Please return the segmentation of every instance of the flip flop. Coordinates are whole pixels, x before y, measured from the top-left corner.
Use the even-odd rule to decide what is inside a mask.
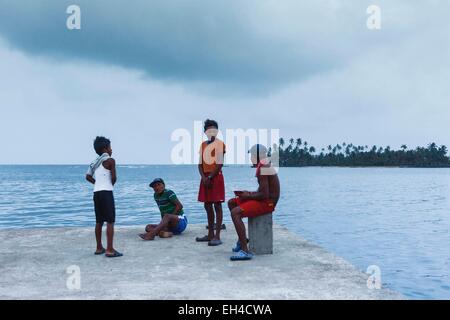
[[[242,247],[241,249],[241,244],[239,240],[238,240],[236,244],[236,247],[232,248],[232,252],[237,253],[240,251],[241,251]],[[249,243],[249,239],[247,239],[247,243]]]
[[[242,250],[240,251],[234,255],[230,257],[230,260],[233,261],[242,261],[251,260],[253,257],[253,253],[249,252],[246,252]]]
[[[209,242],[210,240],[208,236],[203,236],[205,237],[197,237],[196,240],[198,242]]]
[[[119,251],[114,251],[114,254],[105,254],[106,257],[111,258],[122,257],[123,255],[124,254],[117,252]]]
[[[222,245],[222,241],[217,239],[214,239],[208,242],[208,246],[217,246]]]
[[[102,251],[93,253],[96,255],[100,255],[105,254],[106,251],[107,250],[103,248]]]

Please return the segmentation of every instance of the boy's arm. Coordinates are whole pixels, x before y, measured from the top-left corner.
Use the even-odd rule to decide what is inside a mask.
[[[222,152],[218,152],[218,154],[214,171],[211,173],[210,174],[211,178],[215,177],[221,170],[223,166],[224,160],[225,147],[223,147]]]
[[[223,166],[223,164],[216,164],[215,167],[214,171],[209,174],[211,175],[208,175],[212,178],[214,178],[222,168]]]
[[[91,183],[94,184],[95,184],[95,180],[92,175],[88,174],[86,176],[86,180]]]
[[[259,177],[259,186],[258,191],[254,192],[250,192],[246,193],[242,196],[240,197],[246,200],[260,200],[269,199],[270,197],[269,182],[269,178],[267,175],[263,175]]]
[[[202,178],[202,179],[206,178],[206,177],[203,171],[202,165],[200,162],[198,165],[198,170]]]
[[[110,170],[111,174],[111,181],[114,186],[117,180],[116,167],[116,163],[114,159],[112,158],[109,159],[104,161],[105,167],[106,169]]]
[[[176,206],[173,212],[171,213],[175,215],[178,213],[178,212],[182,210],[183,206],[180,201],[176,198],[175,199],[171,199],[171,202]]]

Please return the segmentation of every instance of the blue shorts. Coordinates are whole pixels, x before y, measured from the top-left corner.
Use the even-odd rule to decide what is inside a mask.
[[[181,216],[183,217],[179,217],[179,219],[178,224],[176,228],[171,228],[170,230],[174,235],[178,235],[182,233],[186,228],[188,224],[188,221],[186,216]]]

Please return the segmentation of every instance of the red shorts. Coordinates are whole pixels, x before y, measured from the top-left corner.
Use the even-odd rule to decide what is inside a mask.
[[[216,176],[212,178],[210,187],[206,188],[200,180],[200,185],[198,197],[198,201],[206,203],[211,202],[225,202],[225,191],[224,178],[222,172],[219,172]]]
[[[275,210],[275,205],[273,201],[268,199],[266,200],[241,200],[238,196],[235,200],[236,204],[240,207],[243,212],[242,217],[250,218],[259,216],[271,213]]]

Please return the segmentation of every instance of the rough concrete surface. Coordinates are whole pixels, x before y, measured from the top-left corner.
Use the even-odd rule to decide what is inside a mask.
[[[0,230],[0,299],[220,299],[383,299],[402,299],[402,295],[386,289],[370,290],[366,286],[367,275],[355,269],[351,264],[279,226],[274,225],[274,255],[255,256],[253,261],[239,262],[230,262],[231,248],[236,243],[236,236],[231,224],[222,234],[223,246],[209,248],[206,243],[195,243],[195,237],[206,234],[205,225],[190,225],[184,234],[168,239],[157,239],[152,242],[144,242],[136,236],[144,227],[116,227],[115,248],[124,253],[124,257],[112,259],[95,255],[94,228],[65,228]],[[81,290],[69,290],[66,285],[68,277],[67,268],[73,264],[80,268]]]

